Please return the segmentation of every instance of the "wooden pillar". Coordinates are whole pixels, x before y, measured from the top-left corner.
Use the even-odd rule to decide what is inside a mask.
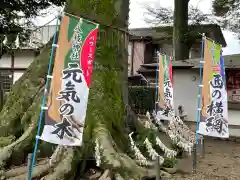
[[[131,76],[133,76],[134,72],[134,43],[135,45],[134,41],[132,41],[132,45],[131,54]]]

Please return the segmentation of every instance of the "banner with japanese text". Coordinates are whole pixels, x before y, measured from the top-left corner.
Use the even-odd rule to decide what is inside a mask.
[[[45,119],[45,123],[42,134],[40,138],[45,141],[56,144],[70,146],[82,146],[82,137],[88,101],[88,97],[91,80],[91,76],[93,69],[94,54],[96,46],[96,41],[98,30],[98,25],[84,20],[85,19],[78,19],[65,15],[62,18],[58,40],[58,46],[56,52],[55,61],[53,71],[51,85],[49,93],[47,106],[48,108]]]
[[[173,90],[172,71],[172,59],[168,56],[163,55],[159,55],[159,62],[158,87],[159,91],[158,104],[157,117],[158,119],[167,120],[171,120],[173,115],[174,115],[173,106]]]
[[[224,60],[222,54],[222,50],[220,45],[216,44],[209,40],[205,40],[204,47],[204,59],[202,88],[201,109],[199,126],[198,133],[204,135],[223,138],[229,138],[228,119],[228,106],[226,86],[225,79],[225,75]]]

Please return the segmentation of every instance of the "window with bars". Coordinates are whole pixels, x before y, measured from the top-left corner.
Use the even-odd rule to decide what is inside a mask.
[[[0,82],[2,87],[4,91],[5,92],[9,92],[12,86],[13,82],[13,73],[11,71],[5,70],[0,70]]]

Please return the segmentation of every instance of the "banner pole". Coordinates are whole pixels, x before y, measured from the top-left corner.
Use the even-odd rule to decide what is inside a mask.
[[[156,64],[157,62],[156,69],[156,90],[155,105],[155,112],[157,116],[157,105],[159,102],[158,103],[159,100],[158,95],[159,85],[158,81],[159,67],[159,57],[160,55],[158,51],[157,54],[157,59]]]
[[[199,135],[198,134],[199,126],[201,107],[200,108],[201,104],[201,94],[203,85],[202,84],[202,75],[204,60],[203,62],[204,58],[203,59],[204,51],[204,46],[205,38],[205,34],[202,34],[202,46],[201,50],[200,65],[200,82],[198,90],[197,106],[197,110],[196,125],[195,142],[193,156],[193,173],[196,173],[197,157],[197,153],[198,137]]]
[[[160,177],[161,179],[160,174],[160,167],[159,163],[160,159],[159,161],[159,156],[157,156],[155,162],[156,178],[156,180],[161,180]]]
[[[223,54],[222,46],[221,44],[220,58],[220,65],[221,69],[223,72],[222,76],[223,76],[224,83],[225,87],[225,89],[227,84],[226,83],[226,78],[225,65]]]
[[[44,95],[41,106],[40,117],[39,117],[37,133],[36,138],[34,150],[33,154],[30,168],[28,174],[29,172],[28,180],[32,180],[32,171],[34,167],[36,158],[36,155],[38,147],[38,143],[40,134],[41,126],[43,118],[45,107],[44,109],[46,98],[47,100],[47,94],[49,83],[50,76],[51,72],[53,59],[55,51],[55,48],[57,48],[57,43],[56,45],[57,39],[57,33],[59,28],[58,25],[59,17],[61,16],[60,12],[57,18],[56,26],[56,30],[54,35],[52,47],[51,54],[49,60],[48,71],[46,81],[44,93]]]
[[[26,180],[30,179],[30,173],[31,169],[30,171],[31,168],[32,156],[31,152],[29,155],[28,153],[27,165],[28,173],[26,179]]]

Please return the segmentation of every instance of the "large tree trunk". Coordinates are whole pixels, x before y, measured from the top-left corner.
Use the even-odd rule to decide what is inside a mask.
[[[104,170],[109,169],[114,174],[116,179],[128,179],[139,180],[144,177],[154,177],[155,173],[152,167],[140,167],[135,159],[129,150],[129,141],[127,137],[125,120],[126,114],[126,105],[128,104],[127,87],[127,35],[125,32],[109,26],[126,29],[127,25],[129,6],[129,1],[121,0],[104,0],[100,1],[78,0],[69,0],[66,5],[65,11],[75,15],[105,24],[100,26],[100,31],[98,40],[93,74],[92,75],[92,84],[90,90],[85,129],[83,146],[74,148],[58,146],[54,151],[53,156],[50,149],[54,147],[48,143],[40,142],[38,158],[43,154],[46,157],[52,155],[50,164],[44,161],[45,165],[40,165],[34,168],[33,175],[34,179],[39,179],[43,177],[47,180],[71,180],[75,178],[90,165],[96,167],[88,160],[94,158],[94,150],[96,142],[100,145],[101,161],[100,169]],[[49,56],[52,42],[50,41],[20,79],[14,85],[0,114],[0,171],[0,175],[11,179],[25,180],[26,168],[15,169],[7,171],[6,168],[11,168],[11,166],[25,163],[26,157],[28,153],[32,152],[36,133],[37,124],[47,71]],[[133,121],[140,139],[144,139],[148,136],[155,137],[160,135],[154,130],[145,129],[136,119],[131,113]],[[42,153],[44,151],[49,153]]]
[[[174,17],[173,36],[173,42],[174,54],[175,60],[182,60],[189,59],[189,48],[190,48],[188,44],[188,6],[189,0],[174,0]]]

